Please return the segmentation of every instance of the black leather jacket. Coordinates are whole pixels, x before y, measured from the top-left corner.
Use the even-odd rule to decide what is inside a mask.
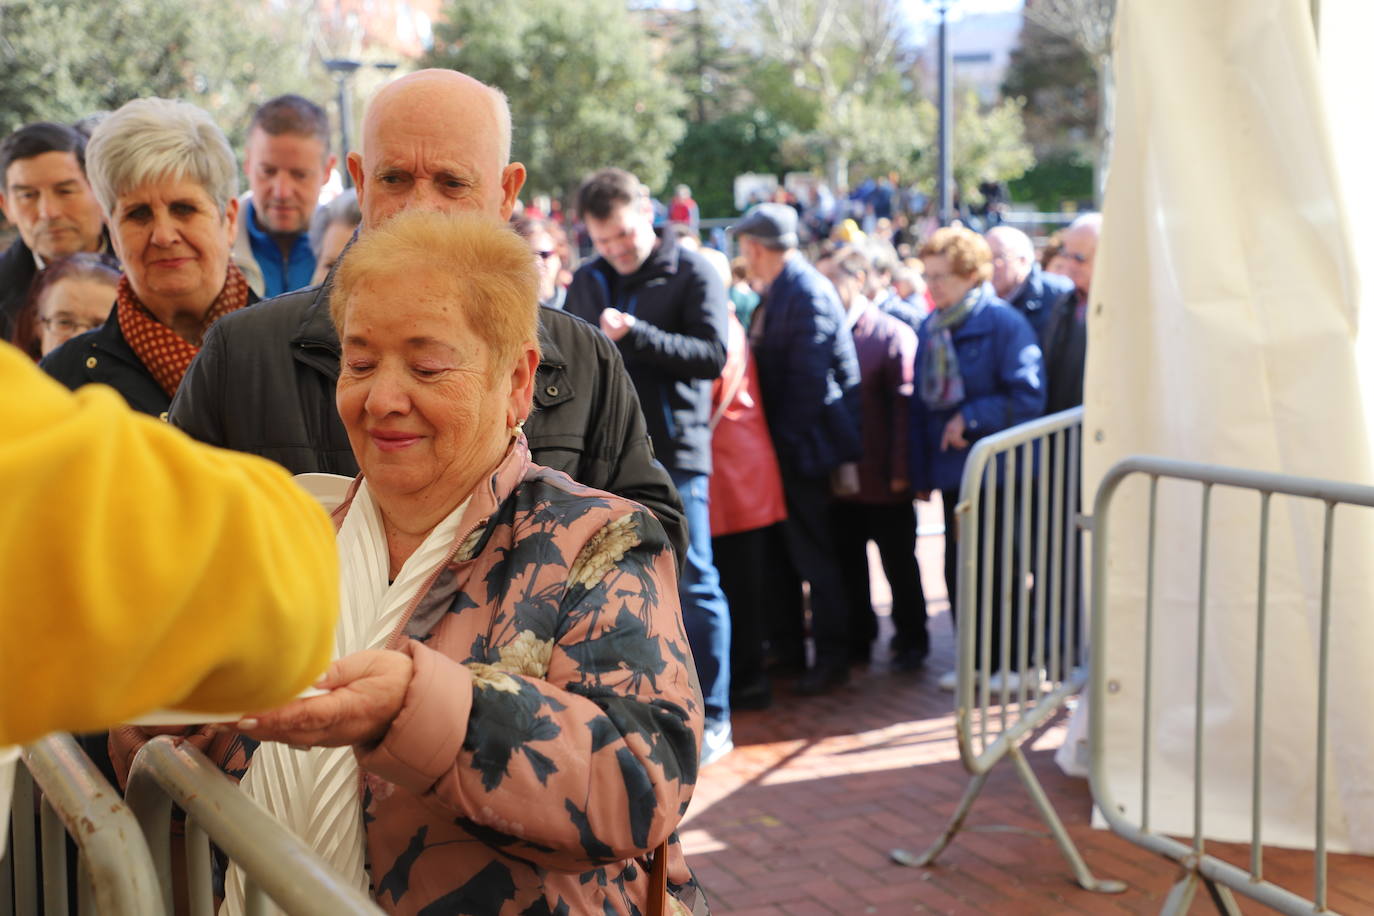
[[[166,420],[172,399],[165,392],[125,339],[116,316],[118,306],[114,306],[103,325],[70,340],[47,355],[39,366],[69,388],[75,390],[87,384],[105,384],[116,389],[133,409]],[[258,297],[250,290],[247,297],[249,306],[258,301]]]
[[[327,285],[289,293],[224,317],[211,329],[171,405],[170,421],[203,442],[268,457],[295,473],[318,472],[355,476],[359,470],[335,405],[335,387],[339,372],[340,346],[329,317]],[[535,462],[567,473],[580,483],[638,501],[658,516],[682,560],[688,535],[681,502],[666,470],[654,458],[639,403],[616,348],[594,327],[559,310],[540,308],[542,359],[537,371],[533,411],[524,427]]]
[[[17,238],[0,256],[0,339],[8,341],[14,332],[14,322],[26,301],[31,283],[38,270],[32,254],[21,238]]]

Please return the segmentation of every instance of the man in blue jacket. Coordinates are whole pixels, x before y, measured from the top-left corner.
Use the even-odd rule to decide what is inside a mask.
[[[1035,259],[1033,243],[1025,233],[1010,226],[1000,225],[988,231],[984,236],[992,252],[992,285],[997,296],[1025,316],[1037,337],[1042,335],[1053,305],[1075,287],[1070,279],[1042,271]]]
[[[858,486],[857,460],[862,450],[859,426],[859,371],[854,345],[835,288],[797,252],[797,211],[783,204],[763,203],[752,208],[734,229],[750,277],[766,288],[749,330],[757,364],[764,408],[779,461],[789,516],[784,531],[796,573],[810,583],[811,632],[815,649],[814,663],[796,687],[803,694],[825,693],[848,682],[849,639],[847,609],[829,518],[832,478],[840,492],[853,492]],[[796,652],[796,646],[774,646],[775,650]]]
[[[711,454],[711,382],[720,376],[726,359],[727,301],[723,280],[702,255],[678,245],[670,232],[661,240],[654,232],[650,197],[636,177],[621,169],[607,168],[590,175],[578,192],[578,210],[598,255],[575,273],[567,294],[564,310],[599,327],[619,348],[640,401],[656,456],[665,464],[684,504],[690,538],[679,588],[683,615],[703,694],[706,720],[701,765],[712,763],[733,748],[729,712],[730,615],[712,556],[708,495]]]

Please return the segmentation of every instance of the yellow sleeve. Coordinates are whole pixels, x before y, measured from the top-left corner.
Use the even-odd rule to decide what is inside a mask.
[[[89,386],[74,394],[46,376],[15,348],[0,343],[0,745],[22,743],[53,730],[98,730],[160,706],[227,712],[269,709],[307,687],[329,662],[338,610],[338,568],[333,528],[323,510],[273,462],[197,444],[167,424],[131,411],[109,387]]]

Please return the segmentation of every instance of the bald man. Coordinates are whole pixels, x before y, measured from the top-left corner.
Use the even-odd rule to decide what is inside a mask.
[[[340,348],[328,311],[332,273],[321,285],[271,299],[217,323],[185,377],[170,410],[170,421],[202,441],[271,458],[295,473],[320,472],[354,476],[359,471],[334,403]],[[524,165],[510,161],[510,114],[504,95],[472,78],[450,70],[424,70],[399,78],[379,91],[369,106],[363,126],[362,149],[348,154],[347,166],[356,186],[364,233],[404,210],[479,211],[506,221],[525,179]],[[615,345],[592,326],[554,309],[540,308],[542,360],[537,373],[534,410],[524,427],[534,460],[588,485],[632,499],[650,508],[662,522],[681,560],[688,539],[681,504],[667,472],[654,458],[638,400]]]
[[[1032,242],[1025,233],[1012,227],[1003,225],[989,230],[985,235],[993,256],[992,285],[997,296],[1021,312],[1030,323],[1037,336],[1041,332],[1056,301],[1073,288],[1072,282],[1065,278],[1043,272],[1036,261]]]

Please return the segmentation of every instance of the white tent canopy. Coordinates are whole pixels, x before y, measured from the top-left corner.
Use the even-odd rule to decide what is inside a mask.
[[[1370,433],[1374,426],[1374,369],[1369,364],[1369,307],[1362,304],[1346,201],[1370,199],[1369,145],[1328,124],[1329,109],[1367,129],[1366,78],[1351,78],[1369,34],[1346,17],[1369,15],[1365,0],[1322,0],[1323,36],[1335,36],[1319,60],[1308,0],[1122,0],[1118,14],[1115,146],[1090,309],[1085,415],[1084,491],[1090,499],[1106,469],[1127,455],[1146,454],[1361,483],[1374,481]],[[1275,499],[1270,549],[1264,787],[1266,842],[1306,847],[1312,843],[1318,615],[1322,533],[1320,512]],[[1212,511],[1206,691],[1206,833],[1219,839],[1249,839],[1259,502],[1252,495],[1217,492]],[[1374,551],[1374,512],[1339,513],[1334,576],[1330,786],[1331,848],[1374,853],[1374,583],[1365,570]],[[1153,829],[1191,834],[1199,498],[1197,485],[1162,484],[1156,577],[1157,627]],[[1109,677],[1120,686],[1103,709],[1111,794],[1138,819],[1140,769],[1145,486],[1123,490],[1114,514],[1107,593],[1115,626],[1105,650]],[[1358,93],[1359,104],[1329,108],[1324,85]]]

